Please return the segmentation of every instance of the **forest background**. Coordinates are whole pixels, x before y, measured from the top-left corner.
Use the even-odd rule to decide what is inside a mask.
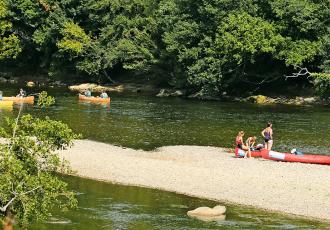
[[[310,90],[324,97],[329,97],[330,93],[330,45],[330,0],[174,0],[0,0],[0,73],[4,76],[20,76],[24,74],[35,74],[44,75],[48,78],[107,83],[124,80],[127,75],[136,82],[144,83],[148,81],[154,84],[202,92],[209,95],[235,94],[242,92],[254,93],[260,91],[285,91]],[[313,74],[308,74],[309,78],[286,82],[284,76],[299,71],[299,67],[306,67]]]

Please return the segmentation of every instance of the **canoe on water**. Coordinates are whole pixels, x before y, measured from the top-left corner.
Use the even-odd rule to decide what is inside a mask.
[[[13,101],[5,101],[1,100],[0,103],[0,107],[12,107],[13,105]]]
[[[26,97],[3,97],[3,101],[11,101],[15,103],[33,103],[34,101],[34,96],[30,96]]]
[[[100,103],[110,103],[110,99],[111,101],[110,97],[106,98],[94,97],[87,97],[83,95],[79,94],[79,100],[91,102]]]
[[[317,164],[330,165],[330,156],[323,155],[305,154],[298,155],[289,153],[284,153],[273,151],[271,151],[264,149],[261,152],[263,158],[266,159],[277,161],[290,162],[295,162],[304,163]]]

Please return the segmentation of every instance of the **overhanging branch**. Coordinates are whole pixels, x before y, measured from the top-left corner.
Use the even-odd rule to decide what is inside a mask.
[[[294,73],[291,75],[287,75],[285,76],[285,80],[287,80],[289,78],[296,78],[304,76],[307,76],[307,78],[312,74],[307,70],[309,69],[305,68],[298,67],[299,71],[300,72]]]

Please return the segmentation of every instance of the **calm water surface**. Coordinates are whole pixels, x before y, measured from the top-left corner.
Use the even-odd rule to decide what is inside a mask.
[[[226,147],[232,147],[236,135],[239,130],[244,130],[247,135],[256,135],[259,142],[262,142],[261,131],[269,120],[274,124],[274,149],[281,151],[286,151],[296,147],[304,152],[324,154],[330,155],[330,127],[330,107],[305,107],[273,105],[269,106],[261,106],[243,103],[229,103],[179,99],[181,98],[159,98],[135,95],[111,95],[112,101],[110,106],[78,102],[77,96],[62,90],[50,90],[50,93],[56,96],[57,101],[55,106],[46,110],[42,110],[30,105],[26,106],[25,111],[40,117],[47,116],[64,121],[77,132],[82,133],[85,138],[133,148],[152,149],[156,147],[167,145],[208,145]],[[12,111],[0,110],[0,116],[8,115],[15,116],[19,110],[16,106]],[[14,94],[16,88],[5,89],[5,94]],[[39,90],[34,88],[31,93]]]
[[[45,223],[34,224],[30,229],[51,230],[85,230],[104,229],[125,230],[129,229],[134,230],[150,230],[154,229],[165,230],[216,229],[330,229],[329,224],[301,219],[239,206],[227,205],[227,213],[225,221],[220,221],[204,222],[196,219],[190,218],[186,215],[186,211],[202,206],[214,206],[219,203],[156,190],[129,186],[123,186],[72,177],[65,177],[65,179],[78,194],[79,205],[78,209],[65,212],[56,211],[53,218]]]

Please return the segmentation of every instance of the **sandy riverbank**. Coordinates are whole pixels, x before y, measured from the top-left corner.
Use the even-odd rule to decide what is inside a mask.
[[[195,146],[172,146],[162,147],[152,151],[135,150],[87,140],[78,140],[71,149],[59,152],[62,156],[70,162],[73,169],[77,171],[77,175],[94,179],[130,185],[135,185],[171,191],[198,197],[247,205],[265,209],[320,219],[330,220],[330,167],[326,166],[305,164],[276,162],[259,159],[238,159],[226,152],[222,148]]]

